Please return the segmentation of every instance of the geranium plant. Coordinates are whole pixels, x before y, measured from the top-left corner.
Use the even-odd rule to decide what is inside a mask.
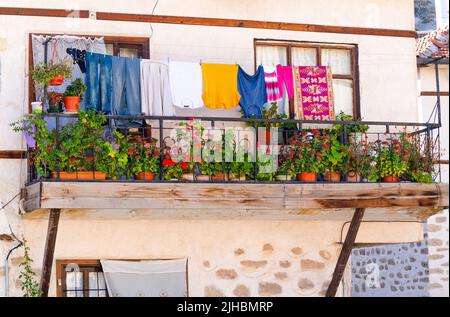
[[[48,112],[61,112],[61,105],[63,98],[62,93],[53,91],[48,91],[47,94],[47,98],[49,106]]]
[[[293,161],[294,169],[297,174],[302,172],[317,173],[324,171],[324,160],[325,150],[329,148],[331,138],[329,135],[323,134],[318,130],[314,129],[312,130],[303,132],[294,136],[290,140],[290,145],[287,157]]]
[[[155,146],[149,143],[143,143],[138,144],[134,144],[134,148],[130,148],[128,151],[131,157],[131,170],[134,175],[147,172],[156,173],[160,173],[160,150]]]

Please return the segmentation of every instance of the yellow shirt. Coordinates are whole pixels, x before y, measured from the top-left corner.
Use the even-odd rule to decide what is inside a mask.
[[[240,96],[238,89],[237,77],[238,75],[238,65],[224,64],[202,64],[203,84],[203,100],[206,107],[212,109],[230,109],[235,108],[239,104]]]

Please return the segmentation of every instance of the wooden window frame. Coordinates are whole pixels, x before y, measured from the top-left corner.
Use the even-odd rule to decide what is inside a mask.
[[[141,58],[148,59],[150,58],[150,38],[144,37],[117,36],[101,35],[73,34],[64,34],[64,35],[86,37],[94,38],[103,37],[105,44],[113,44],[113,49],[114,55],[118,55],[119,49],[124,47],[131,48],[135,48],[141,45],[141,49],[139,52]],[[60,33],[29,33],[28,57],[29,61],[28,66],[28,74],[30,74],[34,67],[33,59],[32,42],[32,35],[52,36],[63,35]],[[28,82],[29,87],[28,91],[29,95],[28,102],[28,108],[30,114],[31,112],[31,102],[34,101],[35,89],[34,83],[30,75],[29,77]]]
[[[56,260],[56,297],[66,297],[68,293],[63,290],[66,286],[66,274],[65,267],[70,264],[76,264],[80,267],[80,271],[84,273],[95,272],[103,272],[101,265],[100,260],[88,259],[74,259],[70,260]],[[89,288],[87,284],[90,276],[83,274],[83,297],[89,297]],[[108,297],[108,293],[106,290],[106,294]]]
[[[80,267],[81,271],[88,272],[103,272],[101,265],[100,259],[56,259],[56,297],[64,297],[68,293],[63,291],[66,284],[66,274],[65,267],[69,264],[76,264]],[[186,258],[186,297],[189,297],[189,260],[190,259]],[[89,293],[88,287],[85,285],[83,285],[83,297],[88,297]],[[125,261],[140,261],[144,259],[119,259]],[[174,260],[172,259],[152,259],[155,260]],[[96,269],[98,271],[86,270],[90,268]],[[87,283],[84,274],[83,279],[84,283]],[[107,289],[106,291],[106,296],[109,296]]]
[[[333,74],[333,79],[341,79],[352,80],[353,86],[353,116],[357,119],[361,119],[360,98],[359,67],[359,49],[357,44],[346,44],[340,43],[318,42],[294,41],[287,40],[265,39],[254,39],[254,66],[256,72],[257,64],[257,55],[256,50],[258,46],[271,46],[286,47],[286,58],[288,66],[292,66],[292,48],[311,48],[316,49],[316,58],[318,66],[322,64],[322,58],[321,49],[344,49],[350,51],[351,65],[351,74],[347,75]],[[294,115],[294,105],[292,101],[290,101],[289,110],[291,119]]]

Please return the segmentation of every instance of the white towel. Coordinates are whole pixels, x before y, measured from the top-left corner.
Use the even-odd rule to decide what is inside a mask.
[[[182,108],[194,109],[203,107],[204,103],[202,98],[203,88],[201,67],[199,63],[191,62],[175,62],[169,61],[169,74],[173,103],[176,106]]]

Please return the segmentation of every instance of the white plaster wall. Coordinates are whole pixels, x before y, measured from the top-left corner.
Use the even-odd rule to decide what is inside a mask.
[[[197,0],[160,0],[154,14],[162,15],[178,15],[200,17],[216,17],[221,18],[294,22],[295,23],[308,23],[332,25],[402,29],[414,29],[414,8],[412,0],[398,0],[394,1],[388,0],[319,0],[312,2],[308,0]],[[78,0],[59,1],[55,0],[45,0],[37,2],[33,0],[17,0],[13,2],[6,0],[0,0],[0,6],[51,8],[78,9],[108,12],[118,12],[150,14],[156,0],[144,0],[110,1],[106,3],[102,1]]]

